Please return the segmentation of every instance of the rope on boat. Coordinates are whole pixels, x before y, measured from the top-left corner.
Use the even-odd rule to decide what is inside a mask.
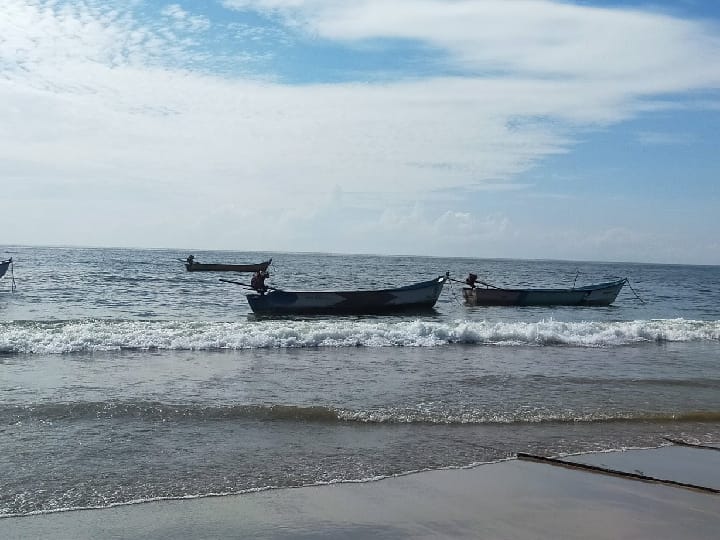
[[[637,299],[643,304],[647,303],[638,295],[638,294],[631,285],[630,282],[629,278],[625,278],[625,281],[628,286],[631,290]]]
[[[5,261],[1,261],[4,263],[8,263],[10,265],[6,268],[9,268],[11,277],[10,279],[11,281],[11,292],[15,292],[17,288],[16,282],[14,276],[14,261],[12,257],[10,257],[10,259]]]
[[[461,302],[458,297],[456,293],[456,291],[451,282],[465,283],[461,281],[451,278],[448,275],[448,281],[450,282],[450,286],[451,296],[452,298],[458,305],[463,306],[465,302]]]

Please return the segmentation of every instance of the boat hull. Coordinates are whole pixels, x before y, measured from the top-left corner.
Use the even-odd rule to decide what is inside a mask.
[[[2,278],[6,273],[9,267],[12,262],[12,257],[11,259],[0,261],[0,278]]]
[[[222,272],[249,272],[249,273],[262,271],[266,271],[272,260],[268,260],[261,263],[253,264],[213,264],[193,263],[191,264],[185,263],[186,270],[189,272],[201,272],[205,271]]]
[[[491,288],[463,288],[463,294],[466,304],[473,306],[550,306],[554,305],[571,306],[606,306],[612,304],[627,280],[623,279],[611,282],[570,289],[513,289]]]
[[[295,292],[276,290],[263,294],[248,294],[247,299],[253,312],[257,314],[274,315],[317,314],[348,314],[357,315],[429,310],[436,304],[448,276],[441,276],[432,280],[398,288],[379,290],[355,291],[339,291]]]

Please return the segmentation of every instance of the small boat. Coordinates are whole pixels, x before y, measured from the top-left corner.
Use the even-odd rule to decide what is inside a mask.
[[[7,260],[0,261],[0,278],[1,278],[5,275],[13,260],[11,258]]]
[[[495,287],[485,283],[485,288],[470,286],[462,289],[464,299],[467,305],[474,306],[550,306],[554,305],[569,306],[607,306],[614,302],[621,289],[627,282],[627,278],[599,284],[563,289],[510,289]],[[466,283],[474,282],[472,273]]]
[[[431,280],[396,288],[375,290],[337,291],[309,291],[295,292],[273,289],[263,294],[248,294],[247,299],[252,311],[257,314],[272,315],[316,314],[348,314],[357,315],[429,310],[435,305],[442,290],[449,277],[445,275]]]
[[[213,271],[216,272],[253,272],[266,271],[272,261],[272,259],[256,264],[206,264],[196,262],[193,255],[191,255],[184,261],[187,272]]]

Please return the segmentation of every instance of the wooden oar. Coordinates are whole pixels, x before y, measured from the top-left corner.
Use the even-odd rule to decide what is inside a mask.
[[[480,280],[477,280],[476,283],[486,286],[488,288],[500,289],[501,288]],[[459,280],[453,278],[449,278],[450,280],[451,281],[465,285],[467,285],[467,282]]]
[[[224,282],[240,285],[250,289],[255,290],[251,285],[237,281],[220,278],[219,281]],[[276,291],[280,291],[282,290],[268,285],[264,286],[268,289]]]

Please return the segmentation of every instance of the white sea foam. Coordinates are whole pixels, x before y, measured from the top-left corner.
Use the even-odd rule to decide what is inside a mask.
[[[287,320],[232,322],[197,322],[86,320],[57,322],[0,321],[0,353],[52,354],[122,350],[202,350],[333,347],[434,347],[453,344],[488,345],[564,345],[582,347],[618,346],[648,342],[720,341],[720,321],[703,321],[679,319],[643,320],[620,322],[565,322],[550,319],[533,322],[482,321],[455,320],[450,322],[414,321],[310,320],[299,321]]]

